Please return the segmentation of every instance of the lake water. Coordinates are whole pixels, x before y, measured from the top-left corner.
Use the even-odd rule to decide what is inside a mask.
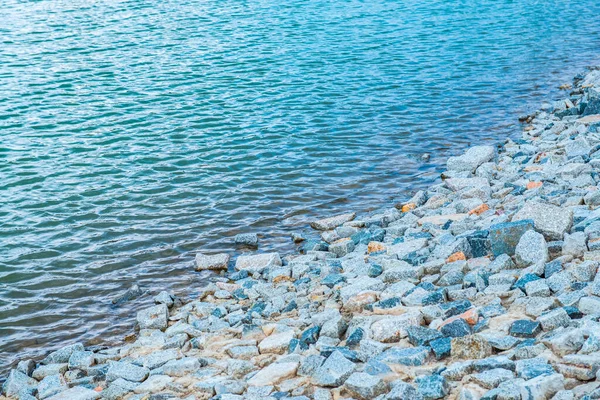
[[[565,96],[557,88],[588,65],[600,62],[600,3],[596,0],[565,1],[499,0],[358,1],[184,0],[49,0],[27,1],[5,0],[0,8],[0,370],[20,357],[40,355],[46,350],[79,340],[87,344],[112,342],[132,330],[135,311],[151,301],[150,295],[115,308],[110,301],[135,282],[154,293],[166,288],[182,296],[193,295],[207,277],[192,270],[195,251],[234,251],[232,236],[243,231],[261,233],[261,250],[293,251],[289,232],[306,230],[310,218],[354,210],[363,212],[390,205],[436,179],[446,158],[472,144],[496,143],[519,133],[518,116],[536,109],[542,101]],[[431,153],[431,161],[421,161],[422,154]]]

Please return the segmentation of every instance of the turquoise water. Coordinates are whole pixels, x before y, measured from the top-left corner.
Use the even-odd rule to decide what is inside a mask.
[[[565,96],[556,89],[587,65],[600,61],[600,2],[589,0],[575,2],[522,0],[338,1],[154,1],[24,1],[7,0],[0,4],[0,365],[3,369],[19,356],[37,355],[47,349],[78,340],[88,343],[108,343],[132,328],[134,311],[149,301],[149,297],[113,308],[111,299],[135,282],[155,293],[167,287],[182,295],[192,294],[207,277],[192,271],[194,251],[234,250],[231,237],[240,232],[261,232],[261,249],[294,250],[287,234],[305,229],[307,219],[349,210],[367,211],[388,205],[436,179],[446,158],[471,144],[500,142],[519,131],[517,116],[535,109],[544,100]],[[422,154],[431,153],[431,161],[421,161]]]

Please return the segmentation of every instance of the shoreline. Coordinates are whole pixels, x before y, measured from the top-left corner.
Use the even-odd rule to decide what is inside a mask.
[[[527,118],[522,140],[508,140],[498,149],[491,146],[473,146],[464,155],[449,158],[442,182],[418,193],[403,205],[360,220],[353,212],[312,222],[324,240],[305,242],[306,253],[282,257],[277,253],[244,254],[236,258],[234,271],[215,278],[196,300],[185,303],[164,291],[155,298],[157,305],[138,311],[139,334],[134,341],[115,347],[71,345],[52,353],[39,363],[25,359],[8,375],[3,392],[8,398],[65,400],[104,399],[251,399],[430,398],[519,398],[525,392],[536,398],[579,398],[600,388],[600,379],[595,378],[600,365],[600,275],[596,274],[600,259],[600,193],[598,189],[600,157],[600,70],[594,69],[576,79],[570,98],[550,104]],[[228,254],[199,255],[195,258],[198,270],[224,271],[232,263]]]

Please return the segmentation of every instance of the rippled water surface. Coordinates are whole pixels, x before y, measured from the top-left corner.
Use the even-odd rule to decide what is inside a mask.
[[[80,339],[86,343],[109,343],[131,328],[135,310],[149,302],[150,296],[114,308],[110,301],[135,281],[153,293],[167,287],[182,295],[192,295],[206,277],[192,271],[194,251],[234,250],[231,237],[240,232],[261,232],[261,249],[294,250],[288,232],[306,229],[306,219],[350,209],[364,211],[390,204],[435,179],[447,157],[476,142],[496,143],[518,131],[517,116],[533,109],[543,100],[563,96],[556,87],[600,58],[600,3],[596,0],[565,1],[503,0],[422,1],[224,0],[23,1],[7,0],[0,3],[0,370],[20,356],[36,356],[51,348]],[[423,152],[433,155],[428,163],[419,160]]]

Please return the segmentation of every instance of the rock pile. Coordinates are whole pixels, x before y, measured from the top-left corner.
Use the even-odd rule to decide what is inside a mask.
[[[233,268],[210,284],[199,298],[184,304],[166,292],[156,297],[157,305],[138,313],[139,334],[136,341],[112,348],[86,348],[79,343],[49,354],[42,362],[23,361],[6,377],[4,395],[22,400],[157,399],[383,399],[572,399],[600,397],[600,195],[600,70],[578,77],[572,95],[529,118],[521,140],[507,140],[503,147],[478,146],[448,160],[443,182],[417,194],[403,205],[361,219],[350,213],[313,222],[310,226],[321,231],[321,241],[304,240],[305,254],[285,256],[269,253],[238,257]],[[223,270],[228,268],[229,255],[197,255],[197,269]]]

